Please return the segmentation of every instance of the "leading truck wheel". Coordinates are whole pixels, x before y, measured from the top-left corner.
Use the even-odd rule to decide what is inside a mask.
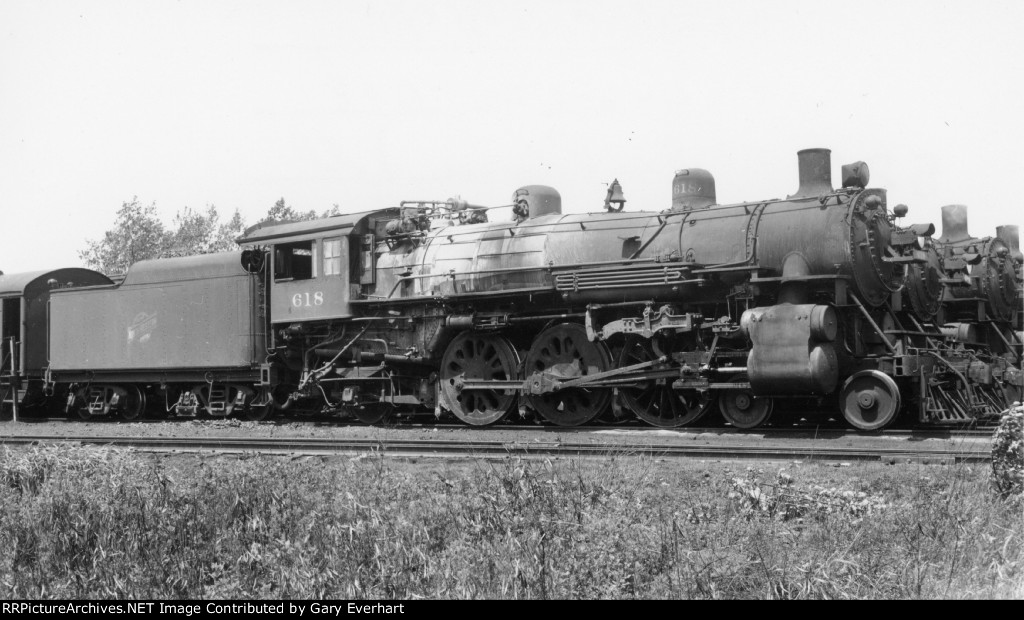
[[[516,404],[516,391],[506,388],[463,389],[462,384],[467,381],[510,381],[518,379],[519,356],[514,348],[505,338],[492,334],[473,332],[462,332],[450,343],[442,358],[439,376],[443,402],[458,418],[469,425],[482,426],[495,423],[505,418]]]
[[[900,392],[894,380],[884,373],[877,370],[864,370],[854,374],[847,379],[840,393],[840,405],[844,418],[857,429],[871,431],[883,428],[894,420],[901,404]]]
[[[718,398],[719,408],[725,420],[737,428],[744,429],[753,429],[767,422],[773,410],[773,400],[768,397],[758,397],[748,388],[741,389],[721,389]],[[730,381],[737,383],[749,381],[745,375],[739,375]]]

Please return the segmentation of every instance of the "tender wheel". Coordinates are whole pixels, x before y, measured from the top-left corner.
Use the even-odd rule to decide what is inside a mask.
[[[711,409],[712,399],[709,392],[701,393],[695,390],[676,391],[671,388],[672,378],[666,378],[660,383],[654,380],[642,382],[635,387],[621,387],[619,391],[623,403],[642,420],[652,425],[660,427],[678,427],[694,423],[703,417]],[[634,337],[627,340],[618,357],[619,367],[646,362],[657,358],[650,340]]]
[[[277,410],[274,395],[274,390],[270,388],[264,388],[256,397],[256,398],[245,407],[243,414],[244,418],[249,421],[262,421],[273,417]],[[253,404],[255,403],[264,403],[262,404]]]
[[[111,413],[119,415],[124,403],[129,399],[123,389],[115,386],[101,384],[88,386],[78,390],[73,401],[70,406],[82,421],[87,421],[98,416],[105,417]],[[121,404],[115,407],[112,403],[116,394]]]
[[[886,374],[876,370],[865,370],[854,374],[847,379],[840,393],[840,407],[847,422],[861,430],[878,430],[890,424],[895,418],[899,410],[901,402],[899,389],[894,380]]]
[[[73,399],[69,399],[69,406],[67,413],[70,419],[72,414],[76,415],[81,421],[88,421],[93,417],[88,407],[87,398],[87,390],[83,389],[79,389],[74,395]]]
[[[251,405],[245,408],[244,414],[244,418],[249,421],[261,421],[270,418],[274,412],[273,404],[269,403],[264,405],[254,406]]]
[[[133,421],[142,418],[146,408],[146,397],[140,387],[134,385],[130,385],[123,388],[125,392],[124,401],[119,408],[119,414],[121,418],[127,421]]]
[[[516,404],[516,391],[509,389],[460,389],[461,382],[467,380],[484,380],[505,381],[518,380],[519,356],[511,344],[504,338],[496,335],[473,332],[462,332],[450,343],[443,356],[440,369],[440,381],[442,401],[459,419],[473,426],[489,425],[504,419]]]
[[[534,341],[526,357],[525,372],[527,378],[542,372],[556,379],[570,379],[607,371],[611,366],[610,354],[604,344],[590,342],[583,326],[571,322],[552,326],[542,331]],[[612,389],[577,387],[541,394],[531,394],[527,396],[527,403],[548,421],[561,426],[578,426],[589,422],[601,415],[611,402],[613,394]]]
[[[766,397],[758,397],[749,389],[722,389],[718,397],[719,409],[725,420],[737,428],[744,429],[753,429],[767,422],[773,410],[773,399]],[[748,382],[748,378],[744,374],[733,378],[731,382]]]

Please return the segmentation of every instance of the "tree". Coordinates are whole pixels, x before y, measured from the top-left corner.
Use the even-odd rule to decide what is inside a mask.
[[[219,215],[214,205],[208,205],[205,215],[186,207],[175,216],[174,222],[176,227],[171,246],[164,256],[184,256],[231,251],[239,248],[235,240],[243,234],[246,227],[244,220],[236,208],[231,219],[225,224],[220,223]]]
[[[168,230],[157,216],[155,203],[143,207],[136,196],[131,202],[125,202],[117,214],[113,228],[98,241],[86,240],[87,249],[78,253],[86,266],[108,274],[125,273],[131,265],[140,260],[184,256],[237,250],[236,239],[243,235],[247,225],[237,208],[228,222],[222,223],[215,207],[208,204],[204,212],[185,207],[175,215],[172,228]],[[319,215],[315,210],[299,211],[289,206],[282,197],[268,211],[266,216],[260,222],[309,220],[340,214],[340,208],[337,204]]]
[[[105,233],[100,241],[86,241],[87,249],[78,253],[86,266],[108,274],[125,273],[131,265],[140,260],[159,258],[177,257],[237,250],[235,239],[241,236],[245,229],[245,222],[236,208],[228,223],[221,223],[218,212],[213,205],[208,205],[205,213],[185,207],[174,216],[173,231],[168,230],[156,215],[155,203],[143,208],[136,197],[130,202],[126,202],[118,212],[113,228]]]
[[[306,211],[304,212],[296,211],[293,207],[286,205],[284,198],[282,196],[268,211],[266,216],[260,220],[260,223],[272,221],[286,222],[293,221],[302,221],[316,219],[318,216],[315,210]]]
[[[235,240],[243,235],[246,229],[246,224],[237,207],[228,223],[222,224],[218,227],[214,243],[214,252],[236,250],[238,246]]]
[[[171,238],[171,244],[162,256],[186,256],[215,252],[216,239],[219,217],[214,206],[208,205],[206,215],[187,207],[177,213],[174,220],[176,230]]]
[[[136,195],[131,202],[124,202],[118,212],[112,229],[106,232],[101,240],[97,241],[86,240],[87,249],[78,253],[87,267],[109,274],[126,272],[129,266],[138,261],[163,256],[172,243],[172,238],[156,214],[155,203],[145,207],[140,204]]]
[[[319,214],[315,210],[303,211],[297,211],[293,207],[286,205],[284,198],[282,196],[268,211],[266,216],[260,219],[258,223],[273,222],[289,222],[304,221],[328,217],[340,214],[340,205],[334,204],[331,209],[325,211]]]

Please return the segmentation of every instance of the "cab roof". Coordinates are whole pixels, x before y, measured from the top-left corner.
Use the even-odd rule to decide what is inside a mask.
[[[399,208],[388,208],[349,214],[344,214],[313,220],[290,222],[269,221],[260,223],[248,228],[242,236],[235,241],[241,245],[248,245],[264,242],[282,240],[294,237],[310,237],[322,233],[335,232],[341,234],[348,234],[363,224],[372,217],[393,219],[399,216]]]

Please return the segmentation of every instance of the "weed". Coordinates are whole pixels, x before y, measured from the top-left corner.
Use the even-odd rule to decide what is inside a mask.
[[[1024,595],[1024,521],[1020,503],[1006,502],[988,491],[984,472],[961,466],[836,470],[815,466],[789,467],[771,474],[761,470],[731,471],[722,465],[683,465],[617,454],[605,460],[529,460],[513,457],[437,467],[405,464],[382,453],[354,460],[287,459],[259,456],[238,459],[168,460],[108,449],[60,447],[0,453],[0,594],[7,598],[591,598],[902,598],[1019,597]]]

